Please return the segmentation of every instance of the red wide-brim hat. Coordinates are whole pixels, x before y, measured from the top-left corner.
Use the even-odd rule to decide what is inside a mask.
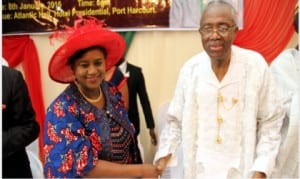
[[[49,75],[51,79],[57,82],[64,83],[69,83],[74,81],[75,77],[73,72],[68,62],[69,58],[73,55],[79,50],[87,48],[93,46],[100,46],[106,49],[107,53],[106,64],[106,70],[108,70],[116,64],[120,60],[124,53],[126,48],[126,44],[122,36],[117,33],[112,31],[108,29],[103,28],[103,24],[102,24],[94,20],[80,20],[81,25],[75,24],[74,28],[69,28],[67,31],[67,36],[66,40],[55,52],[51,58],[48,68]],[[56,34],[55,36],[60,36]],[[84,25],[81,24],[84,23]]]

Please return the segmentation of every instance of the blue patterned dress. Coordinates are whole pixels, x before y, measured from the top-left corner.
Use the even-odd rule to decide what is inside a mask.
[[[129,122],[128,115],[121,100],[121,94],[110,83],[102,82],[101,86],[105,99],[105,108],[99,109],[85,100],[77,89],[76,85],[72,83],[53,101],[48,109],[44,127],[44,150],[45,156],[44,173],[47,178],[74,178],[81,177],[86,173],[93,169],[99,159],[123,164],[134,163],[138,163],[137,154],[137,145],[134,139],[134,126]]]

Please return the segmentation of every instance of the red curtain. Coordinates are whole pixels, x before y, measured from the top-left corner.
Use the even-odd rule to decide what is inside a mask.
[[[284,50],[293,35],[295,31],[293,27],[293,19],[295,12],[295,8],[298,0],[244,0],[244,28],[238,32],[234,44],[239,46],[258,51],[263,55],[268,63],[272,62],[272,61],[278,54]]]
[[[40,126],[41,131],[39,137],[39,151],[41,159],[43,159],[43,149],[42,151],[43,143],[43,132],[44,126],[45,110],[42,91],[41,76],[39,60],[36,48],[34,43],[30,37],[26,35],[22,36],[6,36],[2,37],[3,51],[3,56],[7,61],[10,67],[15,67],[21,63],[23,68],[25,78],[28,88],[33,107],[36,113],[36,118]]]

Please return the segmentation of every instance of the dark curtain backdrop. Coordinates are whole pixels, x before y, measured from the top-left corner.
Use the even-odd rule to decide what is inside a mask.
[[[244,26],[243,30],[239,31],[235,40],[234,43],[239,46],[259,51],[265,58],[269,64],[286,46],[290,40],[294,32],[293,25],[292,26],[295,6],[298,0],[244,0]],[[38,54],[34,43],[29,35],[22,35],[20,36],[3,36],[3,56],[8,62],[10,67],[15,67],[20,64],[23,66],[25,77],[29,90],[33,105],[37,115],[37,119],[41,127],[41,131],[39,139],[40,155],[43,156],[43,152],[42,148],[43,142],[43,127],[45,115],[45,109],[43,99],[40,68]],[[129,31],[131,32],[119,32],[125,38],[127,45],[127,52],[134,37],[135,32]]]

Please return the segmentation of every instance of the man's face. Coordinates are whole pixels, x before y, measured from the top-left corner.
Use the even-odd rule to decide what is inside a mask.
[[[234,22],[234,18],[230,8],[226,6],[223,6],[219,4],[214,4],[216,5],[211,6],[208,10],[204,12],[200,24],[200,28],[199,30],[201,35],[202,43],[204,49],[212,60],[223,60],[229,58],[231,46],[235,37],[237,30],[236,24]]]

